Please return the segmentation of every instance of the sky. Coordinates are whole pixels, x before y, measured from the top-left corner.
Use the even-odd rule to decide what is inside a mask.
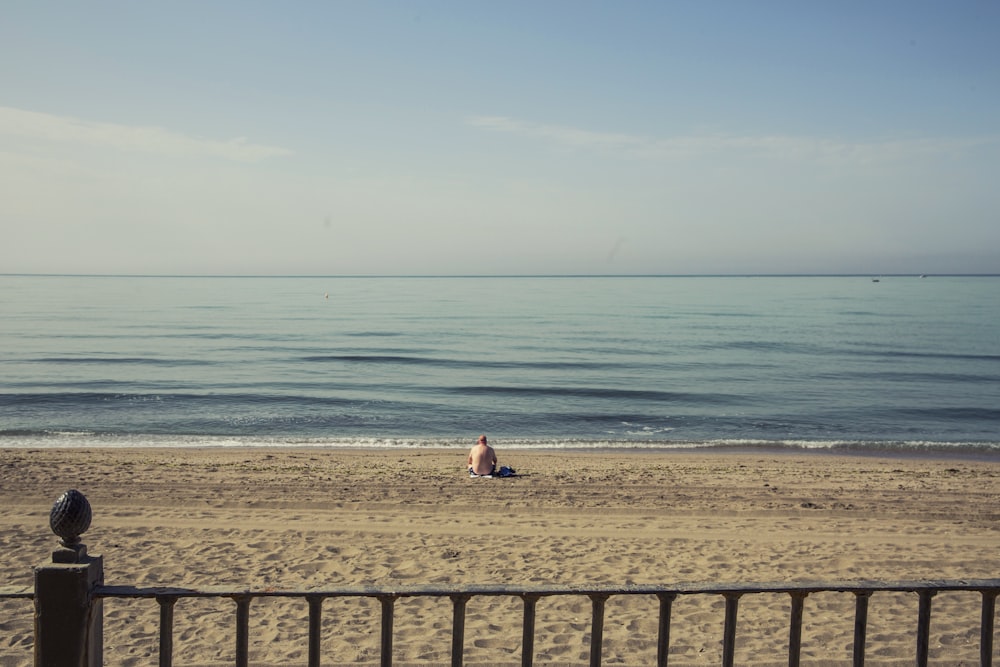
[[[994,0],[786,2],[769,0],[452,2],[173,0],[169,2],[6,0],[0,4],[0,273],[259,275],[420,275],[599,274],[1000,273],[1000,4]]]

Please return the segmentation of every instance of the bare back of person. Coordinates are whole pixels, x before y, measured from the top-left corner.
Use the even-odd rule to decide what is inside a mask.
[[[492,474],[495,470],[497,462],[497,457],[494,449],[488,444],[485,436],[480,436],[479,442],[473,446],[469,453],[468,464],[470,472],[479,475],[487,475]]]

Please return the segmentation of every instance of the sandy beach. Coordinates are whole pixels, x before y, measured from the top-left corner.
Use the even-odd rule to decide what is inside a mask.
[[[885,458],[823,454],[695,452],[531,452],[502,449],[499,458],[521,474],[510,479],[469,479],[464,472],[465,450],[198,449],[0,450],[1,542],[5,556],[0,586],[31,585],[32,567],[47,561],[58,540],[48,531],[48,512],[58,495],[71,487],[82,491],[93,505],[93,525],[83,539],[91,554],[104,556],[106,584],[313,590],[343,586],[417,584],[592,585],[1000,578],[1000,463],[967,459]],[[232,665],[234,650],[234,605],[230,600],[180,601],[176,608],[174,665]],[[465,664],[520,665],[521,599],[499,597],[470,600],[465,639]],[[379,664],[379,607],[371,599],[336,599],[324,605],[323,665]],[[451,605],[449,600],[403,599],[396,604],[395,665],[447,665],[450,654]],[[254,664],[306,664],[307,605],[302,600],[255,600],[251,610],[251,659]],[[539,601],[535,654],[538,665],[588,664],[591,601],[581,595]],[[751,595],[741,599],[736,665],[787,665],[788,595]],[[724,601],[720,596],[682,596],[673,606],[670,665],[720,664]],[[851,594],[819,593],[805,600],[802,664],[850,665],[854,601]],[[934,598],[930,658],[935,665],[978,665],[980,600],[977,593],[940,593]],[[656,649],[656,598],[610,598],[606,612],[604,665],[652,665]],[[155,665],[158,607],[150,599],[105,601],[105,658],[108,665]],[[874,594],[869,611],[867,665],[914,664],[917,595]],[[0,665],[31,665],[31,603],[23,601],[0,602]]]

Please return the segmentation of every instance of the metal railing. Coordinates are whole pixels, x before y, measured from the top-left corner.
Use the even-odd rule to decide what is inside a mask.
[[[915,593],[919,600],[916,623],[915,663],[920,667],[928,665],[932,599],[940,592],[978,593],[981,598],[980,665],[992,667],[995,609],[1000,579],[881,582],[877,581],[755,584],[679,584],[608,586],[381,586],[346,587],[327,590],[258,590],[223,588],[138,587],[103,584],[103,557],[89,557],[79,537],[90,524],[90,505],[80,493],[71,490],[56,500],[49,523],[62,540],[60,548],[53,552],[53,563],[35,568],[35,587],[0,587],[0,599],[33,599],[35,608],[34,629],[34,664],[49,667],[66,665],[95,667],[103,663],[103,600],[111,598],[153,598],[159,605],[159,664],[163,667],[173,665],[174,605],[182,598],[229,598],[236,604],[236,666],[249,665],[250,609],[253,600],[265,598],[296,598],[305,600],[309,607],[308,665],[318,667],[322,662],[322,606],[330,598],[371,598],[381,605],[380,663],[384,667],[392,666],[395,605],[400,598],[450,598],[452,605],[451,666],[463,665],[467,602],[474,597],[516,597],[523,601],[521,666],[530,667],[534,661],[536,606],[541,598],[557,596],[584,596],[591,600],[590,666],[601,666],[604,638],[605,606],[610,598],[620,596],[656,596],[658,603],[656,666],[663,667],[669,662],[672,605],[679,596],[721,596],[725,602],[721,663],[726,667],[734,665],[740,598],[753,594],[789,595],[791,604],[788,631],[788,664],[793,667],[800,665],[804,603],[808,596],[822,591],[854,595],[853,666],[864,666],[869,602],[874,593]]]
[[[236,604],[236,666],[245,667],[249,662],[249,619],[252,600],[262,598],[300,598],[309,604],[308,663],[310,667],[321,666],[321,626],[323,601],[329,598],[375,598],[381,605],[380,664],[384,667],[392,666],[394,611],[398,598],[417,597],[451,598],[453,612],[452,625],[451,666],[459,667],[463,664],[466,602],[476,596],[497,596],[520,597],[523,601],[521,666],[530,667],[534,660],[536,604],[543,597],[572,595],[590,597],[591,603],[590,666],[601,666],[606,601],[613,596],[657,596],[659,604],[656,666],[661,667],[668,665],[672,604],[679,595],[718,595],[725,599],[722,664],[727,667],[734,665],[739,603],[742,596],[750,594],[783,594],[791,597],[788,649],[789,667],[799,666],[804,602],[810,594],[822,592],[853,594],[855,599],[853,666],[864,666],[869,598],[876,592],[915,593],[919,598],[916,632],[916,664],[922,667],[928,664],[932,598],[939,592],[952,591],[975,592],[981,594],[980,664],[984,667],[992,666],[995,602],[1000,589],[1000,579],[905,582],[786,583],[733,585],[682,584],[657,586],[523,587],[493,586],[440,586],[350,587],[328,590],[275,590],[251,591],[212,587],[203,589],[117,586],[99,586],[94,594],[100,598],[153,598],[160,605],[159,666],[168,667],[173,663],[173,607],[180,598],[230,598]]]

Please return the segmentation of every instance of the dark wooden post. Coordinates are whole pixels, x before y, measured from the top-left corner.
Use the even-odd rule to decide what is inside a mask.
[[[80,542],[80,535],[90,527],[91,509],[86,497],[77,490],[71,490],[59,496],[50,513],[50,527],[61,539],[61,547],[52,553],[52,561],[35,568],[35,630],[34,667],[100,667],[103,663],[103,603],[95,595],[96,588],[103,584],[103,558],[87,556],[86,546]]]

